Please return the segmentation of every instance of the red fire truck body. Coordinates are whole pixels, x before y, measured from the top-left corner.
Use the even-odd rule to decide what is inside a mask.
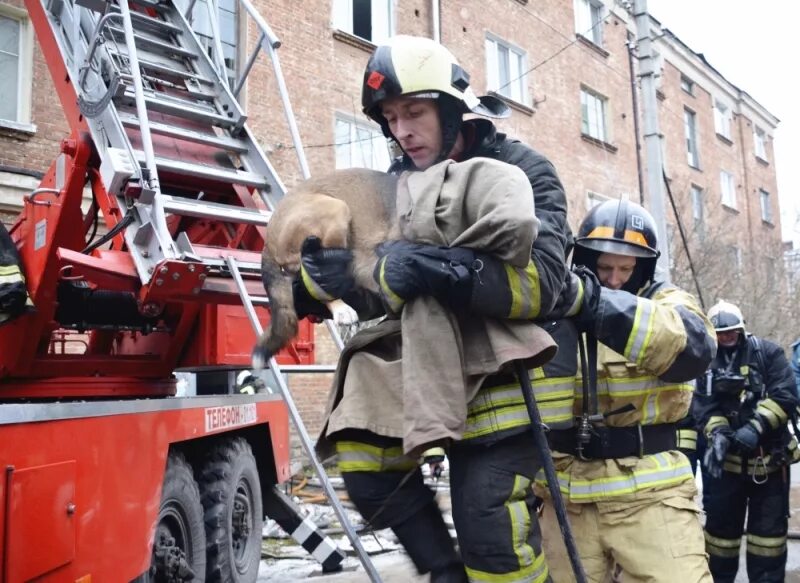
[[[258,270],[269,201],[261,193],[279,197],[280,183],[247,129],[232,93],[194,37],[188,21],[171,0],[76,2],[26,0],[26,6],[72,132],[36,191],[25,197],[23,211],[10,230],[34,309],[0,326],[0,458],[6,473],[0,483],[0,579],[4,582],[255,581],[260,557],[262,518],[275,503],[274,486],[289,479],[289,413],[284,398],[267,391],[234,395],[226,382],[207,383],[200,396],[176,397],[176,369],[206,375],[248,368],[255,335],[229,267],[232,261],[241,267],[245,293],[263,293]],[[314,362],[313,327],[304,322],[297,340],[277,356],[280,364],[306,365]],[[93,244],[100,224],[108,232],[102,245]],[[263,304],[255,309],[263,326],[269,317]],[[92,103],[89,87],[107,92]],[[85,191],[91,191],[92,206],[84,206]],[[97,77],[85,84],[83,74]]]

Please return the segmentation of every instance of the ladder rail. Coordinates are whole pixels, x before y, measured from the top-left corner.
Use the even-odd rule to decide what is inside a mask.
[[[160,184],[157,167],[155,151],[150,130],[149,120],[140,66],[135,41],[131,12],[127,0],[122,0],[119,5],[123,23],[125,42],[128,48],[128,57],[130,65],[130,72],[134,85],[136,108],[139,121],[139,128],[144,152],[146,173],[143,177],[143,186],[154,193],[150,207],[150,217],[153,222],[153,234],[166,258],[174,258],[178,256],[178,251],[167,224],[163,201],[161,197]]]
[[[260,14],[249,0],[238,0],[255,22],[262,34],[259,40],[259,45],[268,55],[272,66],[293,144],[303,177],[308,179],[311,175],[293,109],[288,95],[288,91],[276,49],[281,46],[281,42]],[[244,83],[247,75],[243,75],[236,87],[238,87]],[[249,74],[252,64],[244,73]]]
[[[272,355],[268,365],[274,380],[289,410],[290,417],[299,435],[303,446],[311,462],[325,492],[346,534],[358,556],[365,570],[373,583],[381,583],[381,579],[348,518],[320,460],[317,456],[312,442],[289,390],[276,359]],[[263,331],[259,320],[255,312],[251,298],[246,288],[235,258],[231,256],[226,256],[226,263],[239,291],[244,307],[254,331],[259,336]]]

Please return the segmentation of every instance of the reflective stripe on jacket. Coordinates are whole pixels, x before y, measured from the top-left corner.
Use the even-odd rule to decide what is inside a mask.
[[[715,345],[713,328],[691,295],[678,289],[654,286],[640,296],[604,288],[601,292],[600,316],[593,331],[599,340],[597,384],[599,411],[607,413],[632,405],[632,410],[608,416],[605,421],[608,426],[623,427],[680,422],[689,412],[694,386],[692,379],[707,366],[713,356]],[[583,461],[562,453],[554,454],[561,492],[572,502],[606,502],[631,500],[643,493],[671,488],[693,478],[693,473],[687,458],[677,450],[644,456]],[[573,409],[575,416],[582,415],[582,381],[576,374]],[[536,479],[538,488],[546,487],[543,474]],[[568,348],[560,344],[559,354]]]
[[[570,320],[565,319],[549,323],[543,327],[554,339],[559,348],[554,358],[542,367],[529,371],[534,394],[543,422],[551,429],[567,429],[573,426],[574,379],[577,373],[577,360],[574,355],[577,348],[577,330]],[[497,440],[507,435],[529,430],[530,420],[519,383],[513,375],[498,375],[488,379],[475,398],[469,403],[466,430],[462,439],[481,441]]]

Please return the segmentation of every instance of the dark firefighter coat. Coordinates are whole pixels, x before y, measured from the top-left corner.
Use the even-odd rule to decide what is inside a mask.
[[[708,437],[713,430],[727,425],[734,430],[749,422],[757,413],[766,423],[757,450],[749,456],[743,456],[733,448],[729,450],[723,467],[726,471],[761,476],[776,470],[782,465],[800,460],[797,442],[788,429],[788,422],[798,406],[794,375],[781,347],[771,341],[747,335],[729,359],[721,349],[712,362],[707,372],[697,380],[697,389],[694,400],[693,413],[699,429]]]

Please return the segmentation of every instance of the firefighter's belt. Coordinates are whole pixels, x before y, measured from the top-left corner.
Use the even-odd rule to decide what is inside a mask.
[[[675,423],[627,427],[595,427],[589,442],[584,445],[582,454],[585,459],[611,459],[635,456],[639,457],[677,449],[677,428]],[[551,450],[577,456],[576,432],[573,428],[568,430],[552,430],[547,434]]]

